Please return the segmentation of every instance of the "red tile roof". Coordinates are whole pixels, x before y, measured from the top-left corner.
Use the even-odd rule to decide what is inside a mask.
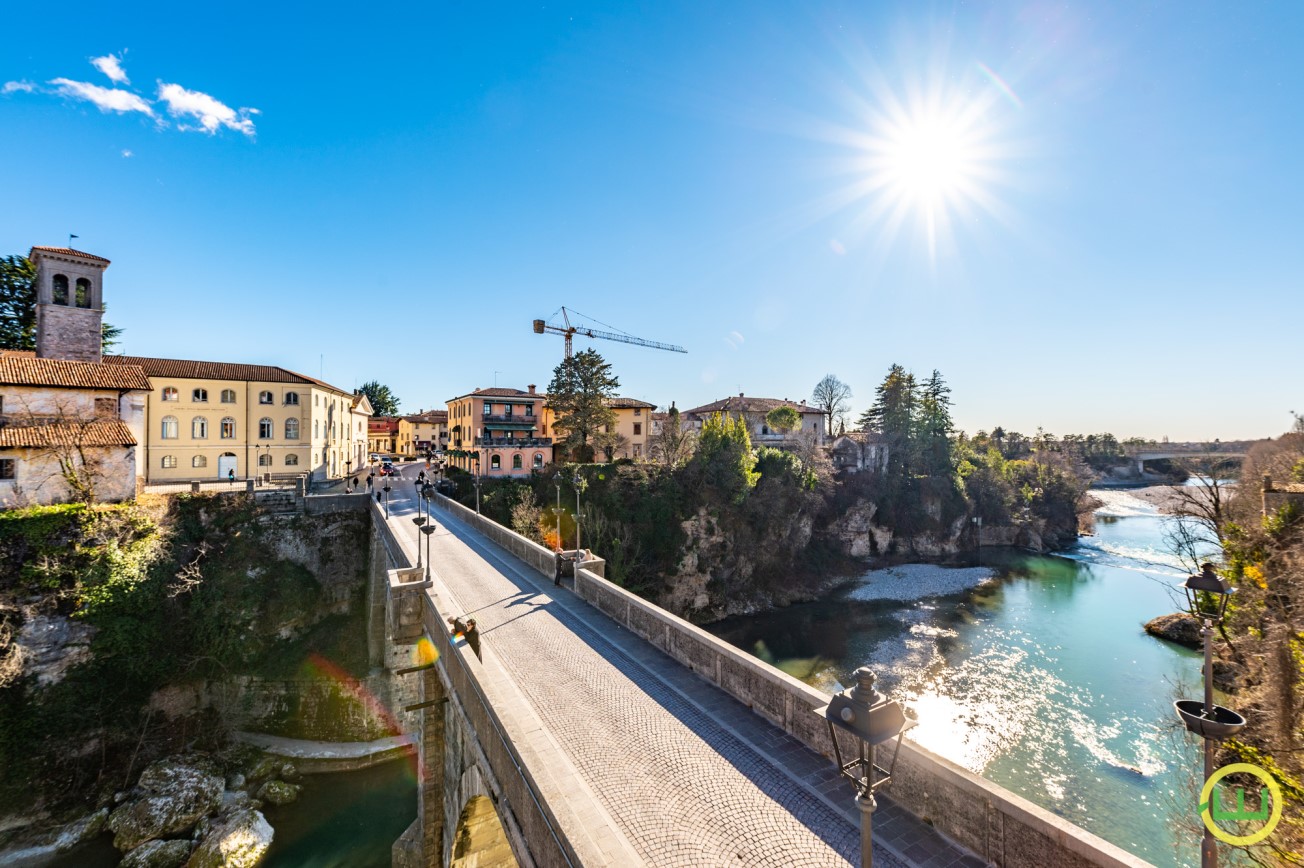
[[[504,397],[543,398],[547,397],[541,393],[533,393],[516,389],[503,387],[494,387],[483,389],[477,389],[469,393],[448,399],[450,402],[465,397]]]
[[[111,264],[109,260],[99,256],[69,248],[52,247],[42,246],[33,246],[29,253],[29,260],[36,253],[46,253],[90,260],[103,263],[106,265]]]
[[[147,376],[156,378],[205,379],[293,383],[319,386],[352,397],[350,393],[317,379],[275,366],[124,356],[106,356],[104,360],[108,364],[136,365],[142,368]]]
[[[421,413],[408,415],[403,417],[407,421],[415,423],[434,424],[442,424],[447,422],[447,410],[431,410]]]
[[[28,426],[8,425],[0,428],[0,448],[45,447],[59,445],[110,446],[135,446],[137,442],[125,424],[117,420],[97,420],[82,423],[64,422]]]
[[[655,409],[656,405],[652,403],[631,398],[621,397],[616,397],[606,401],[607,406],[614,409],[627,409],[632,408]]]
[[[682,411],[685,416],[707,416],[717,413],[766,413],[778,407],[790,407],[802,414],[823,415],[822,411],[804,404],[779,399],[732,396],[690,410]]]
[[[7,353],[0,356],[0,384],[114,390],[148,390],[152,388],[141,366],[123,363],[112,364],[41,358]]]

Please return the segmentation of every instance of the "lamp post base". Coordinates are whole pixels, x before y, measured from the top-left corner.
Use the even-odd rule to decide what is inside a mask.
[[[877,807],[875,798],[871,793],[861,792],[855,798],[856,806],[860,812],[861,824],[861,868],[872,868],[873,863],[872,842],[872,815]]]

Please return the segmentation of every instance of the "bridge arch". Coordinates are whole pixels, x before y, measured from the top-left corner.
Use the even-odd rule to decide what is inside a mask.
[[[498,816],[493,801],[486,795],[479,794],[469,797],[460,813],[452,840],[449,868],[518,868],[518,862],[513,854],[506,830]],[[478,774],[478,769],[469,769],[468,775],[474,772]]]

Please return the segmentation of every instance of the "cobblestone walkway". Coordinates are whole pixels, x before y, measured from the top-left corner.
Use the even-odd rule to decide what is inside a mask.
[[[485,650],[510,673],[515,684],[640,856],[650,865],[823,866],[859,861],[859,830],[849,817],[831,806],[836,793],[831,764],[597,612],[566,590],[560,589],[443,511],[436,509],[431,563],[464,612],[476,616]],[[876,866],[983,864],[934,836],[923,860],[899,858],[911,840],[875,848]],[[405,499],[394,504],[392,527],[411,546],[416,546],[409,489],[401,485]],[[829,789],[822,793],[794,773],[794,761],[828,769]]]

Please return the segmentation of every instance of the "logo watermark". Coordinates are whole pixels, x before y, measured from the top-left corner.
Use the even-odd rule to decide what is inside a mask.
[[[1283,811],[1284,799],[1279,785],[1268,772],[1250,763],[1235,763],[1220,768],[1206,780],[1200,795],[1199,812],[1204,825],[1215,838],[1233,846],[1249,846],[1260,842],[1274,830],[1279,822]],[[1236,804],[1234,808],[1226,808],[1221,799],[1216,797],[1214,791],[1216,784],[1225,777],[1235,773],[1247,773],[1263,781],[1266,788],[1259,788],[1259,807],[1255,809],[1245,809],[1245,788],[1236,787]],[[1232,835],[1215,824],[1219,821],[1249,822],[1262,821],[1266,824],[1257,831],[1247,835]]]

